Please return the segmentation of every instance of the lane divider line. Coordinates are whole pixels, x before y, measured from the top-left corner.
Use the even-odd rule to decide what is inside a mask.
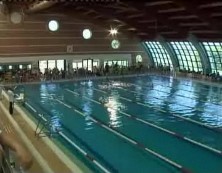
[[[204,127],[208,129],[212,130],[216,132],[222,133],[222,132],[221,130],[209,125],[201,123],[201,122],[188,118],[183,117],[178,115],[174,113],[169,114],[180,119],[182,119],[191,123],[195,124],[199,126]],[[145,103],[137,102],[132,102],[140,105],[141,105],[145,107],[151,108],[157,110],[161,112],[166,113],[166,111],[161,109],[156,108],[156,107],[146,103],[145,105]]]
[[[185,96],[187,95],[176,94],[176,96],[183,97],[193,100],[193,99],[197,99],[199,97],[194,96],[193,98],[191,97]],[[210,104],[221,106],[221,104],[217,103],[213,103],[208,101],[200,100],[199,99],[200,102],[205,103],[212,103]],[[152,90],[156,90],[156,91],[169,94],[169,93],[166,92],[161,90],[155,89]],[[171,88],[173,87],[165,86],[160,84],[156,84],[158,85]],[[135,86],[140,86],[132,83],[128,83]],[[150,87],[142,84],[142,86],[148,88],[146,87]],[[195,110],[201,111],[201,109],[197,109]],[[183,91],[187,91],[189,90],[184,90],[183,88]],[[153,97],[156,98],[158,97]],[[125,88],[124,90],[126,90]],[[198,94],[200,94],[199,92]]]
[[[152,82],[154,83],[161,86],[166,87],[172,88],[170,86],[164,85],[156,82]],[[201,94],[203,96],[202,94],[196,91],[192,91],[193,92],[197,94]],[[187,90],[183,89],[183,91],[192,92],[190,91],[192,90]],[[184,84],[180,84],[186,86],[190,86],[192,85]],[[201,86],[202,89],[207,90],[209,89],[206,89],[202,87]],[[217,86],[215,87],[219,87],[219,88],[221,87]],[[179,80],[179,79],[178,78],[178,80]]]
[[[108,92],[98,89],[94,88],[92,89],[106,94]]]
[[[117,88],[123,90],[124,90],[124,91],[133,93],[141,95],[146,96],[145,94],[136,92],[137,91],[133,91],[120,87]],[[193,107],[181,104],[177,103],[175,104],[186,107],[193,109],[194,109],[201,112],[203,110],[198,108],[193,108]],[[154,96],[150,96],[153,98],[157,99],[158,100],[163,100],[159,98]],[[160,92],[167,93],[167,94],[169,93],[159,90],[155,89],[155,90]],[[170,102],[167,103],[174,104],[176,103]],[[137,86],[139,85],[131,84]]]
[[[47,119],[42,115],[38,113],[37,113],[36,109],[35,109],[27,102],[25,102],[25,106],[26,105],[35,113],[42,119],[46,122],[47,122]]]
[[[32,155],[38,163],[42,169],[45,173],[52,173],[54,172],[49,166],[48,162],[43,157],[38,151],[22,130],[15,120],[13,118],[8,112],[5,107],[1,102],[0,105],[0,106],[3,111],[7,117],[11,124],[12,124],[16,131],[20,136],[22,140],[25,144],[28,149]]]
[[[101,164],[95,159],[94,158],[94,157],[89,154],[76,144],[62,132],[60,131],[57,133],[66,141],[72,146],[75,148],[89,160],[92,162],[98,167],[106,173],[112,173],[109,170],[102,166],[102,164]],[[71,109],[72,107],[63,102],[58,99],[53,99],[55,100],[61,104]],[[44,120],[44,121],[48,121],[42,116],[40,115],[42,114],[37,114],[39,117],[40,118]],[[26,102],[25,101],[26,105],[29,105],[30,107],[30,104]],[[34,107],[33,109],[35,110]]]
[[[159,81],[160,80],[154,79],[153,78],[152,83],[154,83],[161,86],[165,87],[169,87],[169,86],[158,83]],[[169,76],[157,75],[165,78],[169,78]],[[175,78],[177,79],[173,78],[176,79],[174,80],[181,81],[181,78]],[[180,84],[186,86],[190,86],[192,85],[186,84]],[[192,91],[188,90],[182,89],[185,91],[191,92]],[[148,76],[152,76],[156,77],[156,75],[150,75]],[[200,94],[198,92],[194,91],[195,93]],[[154,82],[154,80],[158,81],[158,82]],[[186,82],[191,82],[187,80]],[[170,83],[172,83],[171,81]],[[203,88],[202,86],[201,88]],[[183,79],[184,81],[184,78]]]
[[[123,90],[129,92],[137,94],[144,95],[145,97],[145,95],[141,93],[137,93],[136,91],[131,91],[130,89],[130,91],[127,89],[120,87],[118,87],[118,88]],[[159,90],[155,89],[155,90],[160,92],[167,93],[167,94],[169,93]],[[128,83],[134,86],[140,86],[132,83]],[[147,88],[147,87],[151,88],[149,86],[143,85],[143,86]],[[152,97],[157,99],[160,100],[160,98],[154,97]],[[154,90],[154,89],[153,88],[153,90]],[[178,96],[179,96],[179,95],[178,94]]]
[[[172,135],[178,138],[186,141],[190,143],[198,146],[208,150],[209,151],[214,152],[216,154],[220,154],[218,155],[222,156],[222,151],[216,149],[202,143],[189,138],[179,134],[179,133],[174,132],[161,127],[151,123],[149,121],[145,120],[142,119],[138,117],[124,112],[113,108],[109,106],[104,106],[104,105],[102,106],[107,107],[113,110],[115,110],[122,114],[123,115],[124,115],[130,118],[143,123],[148,125],[152,127],[167,133]]]
[[[75,148],[82,154],[92,162],[104,172],[107,173],[111,173],[111,172],[101,165],[98,161],[93,158],[94,157],[90,155],[76,144],[71,140],[62,132],[58,132],[60,136],[64,139],[71,145]]]
[[[179,164],[173,161],[158,153],[144,146],[146,145],[143,144],[138,142],[130,137],[129,137],[115,129],[114,127],[110,126],[107,125],[94,117],[90,116],[89,115],[89,119],[90,119],[97,124],[105,129],[106,129],[111,132],[131,143],[138,147],[139,148],[143,150],[148,152],[148,153],[153,155],[161,160],[162,160],[174,167],[178,169],[183,173],[191,173],[191,171],[186,168],[185,168]],[[79,111],[76,111],[76,110],[73,106],[73,109],[74,111],[78,112],[82,112],[81,113],[80,115],[84,116],[82,117],[86,116],[83,112]]]
[[[85,96],[83,96],[85,99],[86,97],[86,99],[98,104],[102,104],[101,103],[95,100],[89,98]],[[70,92],[78,96],[80,96],[80,94],[69,89],[66,89],[66,91]]]
[[[130,99],[128,99],[120,96],[118,97],[129,102],[134,102]]]
[[[31,105],[26,102],[24,103],[35,113],[37,113],[36,109],[34,109]]]
[[[71,109],[71,107],[65,103],[64,103],[57,99],[54,99],[57,101],[67,107]]]

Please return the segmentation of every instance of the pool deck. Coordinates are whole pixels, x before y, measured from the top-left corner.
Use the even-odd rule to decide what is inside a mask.
[[[7,133],[11,133],[14,137],[24,144],[33,156],[33,164],[31,168],[27,172],[31,173],[44,172],[44,173],[49,172],[49,173],[54,172],[70,173],[72,172],[79,173],[84,172],[66,156],[61,149],[56,146],[51,139],[47,137],[43,137],[39,138],[34,133],[36,126],[34,123],[17,104],[15,107],[13,115],[8,114],[8,98],[4,92],[4,97],[0,104],[0,112],[1,124]]]

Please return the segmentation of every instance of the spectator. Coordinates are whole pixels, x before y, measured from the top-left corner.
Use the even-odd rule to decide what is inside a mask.
[[[14,101],[14,93],[12,89],[10,89],[8,90],[9,102],[9,112],[12,116],[13,113]]]
[[[109,67],[108,63],[106,63],[105,68],[105,73],[106,75],[109,74]]]
[[[0,143],[3,147],[5,146],[14,151],[18,159],[19,164],[21,165],[23,169],[29,169],[31,167],[32,163],[32,158],[31,156],[25,147],[22,145],[13,137],[8,133],[0,129]]]

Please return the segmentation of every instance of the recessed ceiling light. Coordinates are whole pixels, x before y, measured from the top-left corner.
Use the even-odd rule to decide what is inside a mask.
[[[49,30],[52,31],[57,31],[59,29],[59,25],[58,21],[54,20],[50,20],[52,21],[49,21],[48,26]]]
[[[142,56],[141,55],[137,55],[136,58],[136,62],[142,62]]]
[[[117,29],[113,28],[111,28],[110,33],[112,35],[116,35],[118,33]]]
[[[114,39],[113,41],[112,39],[111,45],[113,49],[118,49],[120,47],[120,43],[119,40]]]
[[[92,33],[90,29],[84,29],[82,34],[84,39],[90,39],[92,37]]]
[[[10,19],[13,24],[18,24],[22,22],[22,18],[23,18],[22,14],[18,12],[12,12],[10,15]]]

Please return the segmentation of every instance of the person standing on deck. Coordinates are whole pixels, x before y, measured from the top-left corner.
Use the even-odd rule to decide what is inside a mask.
[[[25,146],[17,140],[14,136],[9,133],[7,133],[1,126],[0,129],[0,158],[2,159],[4,157],[3,154],[3,147],[7,147],[11,150],[15,152],[16,157],[19,164],[24,170],[28,170],[32,165],[33,161],[32,158],[32,156]],[[1,173],[1,169],[0,167],[0,171]]]
[[[3,87],[0,83],[0,100],[4,99],[3,98],[2,91],[3,93]]]
[[[108,63],[106,63],[105,68],[105,75],[108,75],[109,73],[109,67]]]
[[[14,93],[11,88],[10,90],[9,88],[8,92],[9,100],[9,112],[12,116],[13,113],[14,101]]]

